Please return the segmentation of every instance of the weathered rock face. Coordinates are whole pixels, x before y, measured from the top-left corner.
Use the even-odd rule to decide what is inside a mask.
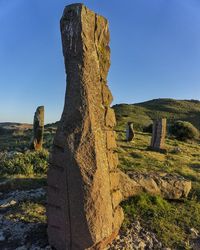
[[[39,106],[36,110],[34,117],[33,126],[33,138],[31,142],[31,149],[38,150],[40,150],[42,147],[43,142],[44,124],[44,106]]]
[[[55,137],[48,175],[48,234],[50,244],[58,250],[69,249],[101,249],[116,236],[123,220],[123,212],[118,203],[122,200],[122,194],[119,189],[119,173],[116,178],[115,172],[118,162],[117,154],[113,151],[116,147],[115,134],[113,130],[116,121],[114,112],[110,107],[112,100],[112,96],[107,84],[107,76],[110,64],[109,33],[107,20],[91,11],[81,4],[73,4],[65,8],[61,22],[61,28],[63,51],[67,76],[67,86],[64,109],[60,123]]]
[[[166,199],[175,200],[187,197],[191,189],[192,185],[190,180],[187,180],[181,176],[175,174],[161,173],[153,173],[143,174],[130,171],[126,173],[128,174],[128,175],[135,183],[135,188],[128,188],[126,196],[128,197],[134,195],[137,189],[137,194],[144,192],[153,195],[159,195]]]
[[[153,126],[152,137],[151,144],[151,148],[155,150],[164,150],[165,148],[165,144],[166,128],[166,119],[164,118],[160,119],[158,119],[154,121]]]
[[[134,134],[133,123],[132,122],[128,122],[126,128],[126,141],[130,141],[129,142],[133,140],[135,133]]]

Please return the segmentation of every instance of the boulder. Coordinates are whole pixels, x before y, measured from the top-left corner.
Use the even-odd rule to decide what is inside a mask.
[[[159,195],[166,199],[172,200],[176,200],[187,197],[191,189],[191,181],[187,180],[183,177],[175,174],[161,173],[151,173],[145,174],[137,173],[130,171],[126,173],[128,174],[128,176],[139,185],[142,192],[146,192],[152,195]]]

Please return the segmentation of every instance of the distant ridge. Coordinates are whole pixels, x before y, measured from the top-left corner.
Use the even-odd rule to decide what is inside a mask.
[[[183,120],[191,122],[194,126],[200,129],[200,101],[191,99],[192,100],[177,100],[169,98],[158,98],[160,99],[155,99],[139,103],[131,104],[117,104],[113,106],[117,117],[118,127],[124,127],[126,122],[130,121],[134,122],[135,128],[143,130],[142,129],[152,123],[152,120],[158,117],[166,117],[170,122],[176,120]]]
[[[11,134],[16,131],[23,131],[25,130],[32,129],[32,124],[24,123],[8,122],[0,122],[0,134]]]
[[[195,99],[187,100],[178,100],[170,98],[160,98],[158,99],[154,99],[139,103],[132,104],[128,104],[124,103],[114,105],[113,107],[115,111],[117,120],[117,128],[124,129],[127,122],[132,121],[136,129],[141,130],[145,127],[152,123],[152,120],[158,117],[166,117],[169,122],[176,120],[182,120],[191,122],[192,124],[200,130],[200,100],[193,100]],[[15,130],[24,129],[32,129],[32,124],[25,123],[7,122],[0,122],[0,129],[17,129]],[[59,120],[54,123],[46,124],[44,128],[57,127]]]
[[[11,122],[10,122],[0,122],[0,126],[22,126],[20,125],[28,126],[32,126],[32,124],[26,123]]]

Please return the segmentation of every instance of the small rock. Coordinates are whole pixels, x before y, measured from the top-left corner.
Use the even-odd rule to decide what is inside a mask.
[[[178,154],[182,152],[181,148],[179,147],[175,147],[171,152],[171,153]]]
[[[198,236],[199,232],[198,230],[194,228],[190,228],[190,230],[189,230],[192,237],[195,238]]]
[[[138,245],[138,250],[144,250],[146,246],[145,242],[143,241],[141,241]]]

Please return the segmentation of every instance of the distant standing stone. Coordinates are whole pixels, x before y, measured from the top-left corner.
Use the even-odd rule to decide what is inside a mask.
[[[130,141],[128,142],[132,141],[135,135],[133,127],[133,123],[132,122],[128,122],[126,128],[126,141]]]
[[[36,110],[34,117],[33,126],[33,138],[31,142],[31,149],[38,150],[40,150],[42,147],[43,142],[44,124],[44,106],[39,106]]]
[[[154,121],[153,126],[152,136],[151,143],[151,148],[155,150],[163,150],[165,149],[165,145],[166,129],[166,118],[161,118],[163,119],[158,119]]]

